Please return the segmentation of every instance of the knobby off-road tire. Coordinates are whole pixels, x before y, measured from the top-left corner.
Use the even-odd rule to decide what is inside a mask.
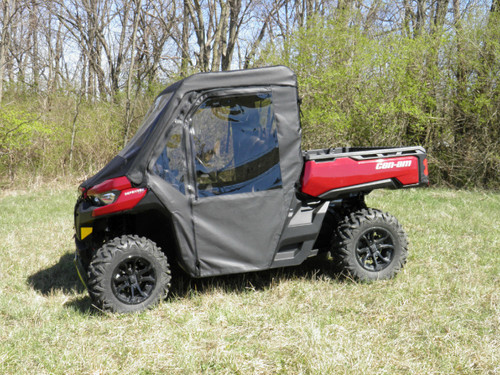
[[[140,311],[153,306],[166,297],[170,288],[171,274],[167,258],[154,242],[146,238],[133,235],[125,235],[113,239],[105,244],[96,252],[91,261],[88,270],[88,287],[89,293],[95,305],[101,310],[122,313]]]
[[[369,208],[356,211],[347,216],[339,223],[332,240],[332,254],[342,266],[344,272],[357,280],[366,281],[389,279],[395,276],[401,269],[406,261],[408,252],[407,248],[408,244],[407,235],[395,217],[387,213],[374,209]]]

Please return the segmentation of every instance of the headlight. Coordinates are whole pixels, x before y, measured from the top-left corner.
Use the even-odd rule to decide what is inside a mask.
[[[117,194],[114,192],[105,192],[107,193],[100,194],[98,197],[102,203],[106,205],[114,202],[119,194]]]
[[[119,192],[109,191],[109,192],[89,194],[88,195],[96,205],[107,205],[115,202],[115,201],[119,195]]]

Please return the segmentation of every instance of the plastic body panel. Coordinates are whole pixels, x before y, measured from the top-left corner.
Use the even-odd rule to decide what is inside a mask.
[[[277,253],[275,255],[271,268],[299,265],[306,259],[317,254],[318,250],[314,249],[314,245],[320,232],[324,217],[327,211],[329,202],[322,201],[311,204],[302,203],[297,211],[291,210],[289,214],[289,220],[282,234],[279,244]]]
[[[333,199],[344,194],[362,191],[370,191],[376,188],[393,188],[425,185],[429,182],[426,175],[425,156],[425,150],[419,147],[404,147],[406,148],[362,149],[351,149],[315,150],[305,153],[306,161],[301,181],[301,191],[305,194],[323,199]]]

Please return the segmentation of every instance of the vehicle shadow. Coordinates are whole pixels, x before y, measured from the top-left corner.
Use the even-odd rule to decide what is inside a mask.
[[[60,257],[59,262],[45,269],[39,271],[28,277],[27,282],[34,290],[46,296],[56,292],[61,292],[65,294],[84,293],[85,289],[78,277],[73,261],[74,253],[68,253]],[[74,299],[64,304],[65,307],[70,307],[81,312],[88,312],[92,310],[90,297],[87,296]]]
[[[298,279],[305,279],[314,280],[320,278],[327,278],[339,283],[342,283],[349,279],[342,274],[338,268],[326,260],[311,258],[298,266],[274,269],[262,271],[196,279],[191,278],[182,272],[174,269],[172,283],[168,299],[189,297],[193,292],[200,293],[208,293],[215,290],[221,290],[231,293],[241,293],[251,290],[264,290],[269,288],[284,280]]]
[[[263,271],[197,279],[192,278],[178,269],[174,269],[171,289],[167,301],[178,298],[188,298],[194,294],[202,294],[217,290],[222,290],[228,293],[242,293],[251,290],[264,290],[284,280],[289,280],[299,278],[312,280],[323,277],[328,278],[340,283],[346,280],[334,267],[325,260],[312,258],[299,266],[275,269]],[[79,279],[74,266],[72,253],[67,253],[61,257],[55,265],[39,271],[28,277],[27,282],[33,289],[45,296],[59,291],[68,294],[81,294],[87,292]],[[74,298],[65,303],[64,307],[86,314],[100,313],[92,304],[90,297],[85,293],[85,295]]]
[[[28,277],[27,282],[37,291],[43,295],[48,295],[56,291],[60,291],[64,293],[82,292],[84,288],[76,273],[73,261],[74,254],[68,253],[63,255],[56,264],[45,269],[39,271]]]

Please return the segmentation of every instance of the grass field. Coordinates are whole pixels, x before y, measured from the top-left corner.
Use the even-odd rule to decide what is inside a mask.
[[[364,284],[341,279],[313,262],[297,268],[194,281],[184,277],[179,280],[168,299],[155,309],[135,315],[109,315],[94,311],[86,293],[80,285],[72,265],[73,245],[72,209],[76,196],[74,189],[57,190],[45,187],[26,192],[0,191],[0,374],[7,374],[285,374],[500,374],[500,194],[443,190],[379,191],[370,195],[367,204],[390,212],[399,218],[410,237],[410,254],[407,266],[394,280]]]

